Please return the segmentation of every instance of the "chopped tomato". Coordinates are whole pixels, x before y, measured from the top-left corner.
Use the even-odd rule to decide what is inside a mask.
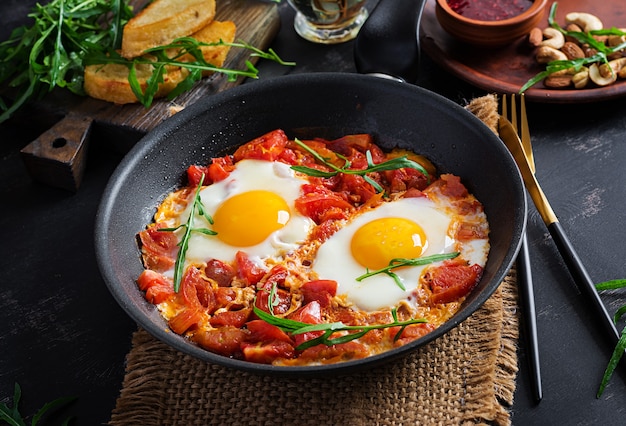
[[[231,309],[239,309],[244,307],[238,303],[236,304],[233,303],[237,300],[238,295],[237,290],[231,287],[219,287],[214,290],[216,302],[216,309],[228,307]]]
[[[334,190],[339,192],[343,192],[347,194],[347,198],[354,204],[361,204],[365,203],[378,193],[370,183],[366,182],[363,176],[346,174],[341,176],[340,183]]]
[[[270,271],[263,282],[259,284],[258,288],[263,289],[269,291],[275,286],[279,287],[284,285],[285,280],[288,276],[288,272],[285,266],[281,265],[275,265]]]
[[[428,334],[433,331],[436,327],[432,324],[428,323],[423,323],[421,324],[413,324],[406,327],[405,328],[399,337],[395,342],[395,346],[400,346],[410,342],[418,339]],[[399,330],[395,328],[388,329],[391,338],[393,339]]]
[[[164,272],[170,269],[174,266],[176,257],[178,252],[178,239],[174,233],[165,231],[158,231],[166,225],[161,224],[156,224],[139,233],[139,237],[142,244],[142,251],[145,267],[159,272]]]
[[[205,275],[209,278],[215,281],[219,287],[228,287],[235,276],[235,272],[234,268],[230,265],[226,263],[216,259],[210,259],[207,263],[204,269]]]
[[[202,276],[199,270],[194,267],[189,267],[186,271],[181,281],[180,293],[186,306],[205,310],[210,313],[216,308],[215,294],[210,284]]]
[[[236,327],[230,326],[226,326],[196,333],[193,337],[194,341],[204,348],[210,351],[221,355],[237,357],[241,355],[241,344],[246,340],[246,332]]]
[[[161,303],[175,294],[172,282],[159,273],[151,270],[144,270],[138,278],[137,282],[140,289],[146,292],[145,297],[150,303],[157,304]]]
[[[337,287],[337,282],[333,280],[315,280],[304,283],[301,288],[304,298],[304,304],[314,301],[319,303],[321,307],[326,307],[330,304],[330,300],[336,295]]]
[[[203,317],[199,309],[197,308],[189,308],[183,310],[169,320],[168,324],[173,331],[178,334],[183,334],[188,330],[197,326],[200,321],[202,321]]]
[[[289,359],[295,357],[296,353],[292,344],[282,341],[273,341],[265,344],[254,344],[244,343],[242,346],[243,356],[246,361],[265,364],[270,364],[274,361],[279,358]]]
[[[209,177],[209,166],[192,165],[187,168],[187,174],[188,186],[192,187],[194,188],[198,186],[202,178],[202,175],[204,175],[203,184],[206,185],[211,183]]]
[[[261,320],[252,320],[246,323],[246,326],[249,332],[248,342],[261,342],[263,343],[271,341],[283,341],[292,343],[292,339],[283,331],[278,327]]]
[[[252,285],[257,284],[266,273],[267,271],[259,266],[251,260],[245,252],[239,251],[236,254],[235,258],[237,269],[237,273],[238,277],[245,281],[248,285]]]
[[[429,284],[432,292],[431,299],[432,303],[447,303],[455,301],[465,296],[471,291],[481,278],[483,269],[478,265],[469,265],[452,262],[445,262],[442,266],[430,269],[425,275],[425,279]]]
[[[310,361],[314,361],[321,362],[325,364],[334,363],[367,357],[369,353],[366,347],[361,343],[354,341],[350,341],[345,343],[330,346],[322,345],[317,345],[306,349],[300,354],[299,359],[304,364]]]
[[[208,321],[213,327],[232,326],[240,328],[245,324],[250,316],[253,309],[249,308],[233,311],[225,311],[214,314],[212,318]]]
[[[208,167],[208,178],[212,184],[223,180],[229,176],[230,172],[234,170],[234,164],[230,156],[212,158],[212,163]]]
[[[275,161],[280,157],[288,142],[288,138],[284,132],[281,129],[272,131],[249,142],[243,145],[237,149],[233,156],[235,162],[245,159],[256,159],[270,161]]]
[[[289,309],[291,305],[291,294],[287,291],[283,289],[278,289],[274,292],[273,309],[273,313],[278,315],[286,313]],[[261,289],[256,294],[255,306],[265,312],[269,313],[269,303],[270,289]]]
[[[423,190],[428,186],[429,178],[416,169],[408,168],[399,169],[384,171],[382,173],[389,187],[389,191],[393,193],[396,192],[406,191],[412,189]]]
[[[313,185],[306,184],[302,186],[303,195],[295,200],[295,208],[302,214],[311,218],[318,224],[331,219],[346,219],[354,208],[347,200],[329,189]]]
[[[440,176],[440,180],[443,182],[442,191],[443,194],[452,197],[459,198],[463,198],[468,196],[468,192],[465,186],[461,182],[460,177],[450,174],[444,174]]]
[[[289,315],[289,319],[309,324],[318,324],[322,322],[321,307],[317,301],[313,301],[308,303],[291,314]],[[296,347],[305,342],[319,337],[325,333],[322,331],[311,332],[298,334],[294,334],[293,337]]]

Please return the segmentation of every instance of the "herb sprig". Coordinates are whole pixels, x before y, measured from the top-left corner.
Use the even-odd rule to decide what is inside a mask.
[[[451,253],[437,254],[419,258],[405,259],[407,258],[396,258],[391,260],[388,266],[374,271],[370,271],[356,278],[356,281],[361,281],[369,277],[380,274],[385,274],[393,278],[398,287],[403,290],[406,290],[405,286],[397,275],[391,270],[405,266],[420,266],[436,262],[455,258],[461,253],[457,252],[453,252]]]
[[[193,201],[190,210],[187,222],[176,227],[168,228],[160,228],[159,231],[164,232],[174,232],[184,227],[184,233],[181,240],[178,244],[179,249],[175,263],[174,278],[174,291],[178,293],[184,270],[185,262],[190,238],[192,232],[196,232],[211,236],[217,235],[217,232],[206,228],[194,228],[194,219],[196,210],[200,216],[205,218],[209,224],[213,224],[213,220],[211,216],[205,212],[203,204],[200,195],[200,191],[202,187],[205,176],[203,172],[194,194]]]
[[[211,43],[201,42],[191,37],[181,37],[166,45],[156,47],[146,50],[146,56],[139,57],[132,60],[126,59],[114,50],[105,51],[95,51],[85,58],[84,65],[95,65],[113,63],[127,66],[130,72],[129,79],[133,92],[137,98],[146,108],[150,106],[167,71],[167,67],[178,67],[185,68],[188,72],[186,78],[178,84],[176,88],[168,94],[168,99],[172,99],[191,88],[193,84],[203,78],[203,72],[218,72],[226,75],[229,81],[234,81],[239,77],[258,78],[258,70],[248,59],[245,63],[246,69],[231,69],[218,67],[206,61],[201,51],[201,47],[228,46],[249,50],[251,56],[273,61],[283,65],[294,65],[294,63],[283,61],[272,48],[265,52],[243,41],[233,42],[220,41]],[[147,82],[145,92],[141,87],[136,75],[137,66],[143,64],[153,66],[153,71]],[[194,57],[193,61],[181,60],[182,57],[189,58]]]
[[[379,184],[367,175],[371,173],[389,170],[396,170],[402,168],[410,168],[418,170],[430,180],[430,176],[426,169],[418,163],[409,159],[405,156],[398,157],[378,164],[374,164],[371,153],[368,149],[366,153],[368,167],[364,169],[350,169],[351,163],[348,159],[337,153],[338,157],[345,161],[341,168],[335,165],[317,152],[296,138],[294,142],[300,147],[313,156],[317,161],[333,170],[328,172],[305,166],[290,166],[294,170],[306,174],[313,177],[320,177],[329,178],[341,173],[361,176],[379,192],[385,191]]]
[[[582,44],[588,44],[598,52],[591,56],[579,59],[565,60],[558,60],[547,63],[545,70],[539,73],[525,83],[519,91],[519,93],[523,93],[531,87],[544,79],[554,73],[572,68],[578,72],[585,65],[597,62],[608,63],[608,56],[613,53],[626,48],[626,43],[622,43],[618,46],[610,47],[596,40],[592,35],[626,35],[626,32],[620,30],[616,28],[597,30],[588,32],[568,31],[562,28],[555,19],[558,2],[554,2],[551,7],[548,19],[549,25],[562,33],[566,36],[574,38]]]
[[[4,403],[0,403],[0,420],[1,420],[12,426],[24,426],[27,424],[21,413],[19,411],[19,403],[22,395],[21,388],[18,383],[15,382],[13,400],[13,406],[11,407]],[[73,401],[77,398],[73,397],[62,397],[47,403],[35,413],[30,424],[32,426],[39,424],[43,417],[49,412]],[[70,419],[68,418],[61,424],[65,426],[69,424]]]
[[[268,323],[278,327],[282,330],[293,335],[322,331],[325,333],[316,338],[305,341],[296,347],[297,350],[303,350],[321,344],[328,346],[345,343],[359,338],[363,336],[371,330],[382,329],[394,327],[401,327],[394,337],[394,341],[398,339],[407,326],[414,324],[426,323],[428,321],[422,318],[403,321],[398,320],[396,308],[392,309],[393,322],[384,324],[349,326],[341,322],[314,324],[310,324],[285,318],[275,316],[260,309],[255,306],[253,309],[255,314],[261,319]],[[334,333],[345,331],[350,333],[334,338],[330,338]]]
[[[626,327],[624,327],[606,368],[596,396],[597,398],[601,397],[617,366],[623,356],[626,349]],[[626,287],[626,279],[617,279],[596,284],[596,290],[601,291],[618,289]],[[616,325],[619,320],[626,312],[626,304],[618,309],[614,315],[613,320]]]

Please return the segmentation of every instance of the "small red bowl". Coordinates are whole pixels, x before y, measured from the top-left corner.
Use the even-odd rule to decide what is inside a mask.
[[[444,30],[461,41],[478,46],[499,47],[507,45],[528,34],[532,28],[539,26],[545,11],[547,0],[535,0],[529,8],[520,14],[511,18],[495,21],[484,21],[467,18],[455,12],[449,5],[447,0],[436,0],[436,17]]]

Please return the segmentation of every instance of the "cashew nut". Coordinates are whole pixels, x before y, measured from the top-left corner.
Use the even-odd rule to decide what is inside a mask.
[[[572,84],[573,82],[575,88],[577,89],[581,89],[585,87],[588,83],[589,79],[589,69],[585,67],[582,67],[581,70],[572,76]]]
[[[601,75],[605,78],[618,73],[626,66],[626,57],[615,59],[610,61],[606,64],[599,65],[599,71]]]
[[[543,35],[544,39],[541,43],[541,46],[546,46],[551,47],[555,49],[559,49],[564,46],[565,41],[564,34],[552,27],[548,27],[543,30]]]
[[[599,86],[605,86],[611,84],[615,82],[617,78],[617,73],[612,73],[607,77],[603,77],[600,73],[598,65],[594,63],[594,64],[590,65],[589,70],[589,76],[592,81]]]
[[[557,60],[568,60],[567,56],[559,50],[549,46],[540,46],[537,51],[536,58],[537,62],[542,64],[551,62]]]
[[[599,18],[594,15],[588,13],[580,12],[571,12],[566,15],[566,21],[569,23],[573,23],[581,27],[583,31],[588,32],[596,30],[600,30],[604,28],[603,24]]]

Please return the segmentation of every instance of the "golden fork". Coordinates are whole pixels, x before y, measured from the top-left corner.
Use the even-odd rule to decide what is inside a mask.
[[[590,276],[566,234],[564,229],[553,210],[534,173],[534,159],[527,154],[520,138],[508,119],[501,115],[498,125],[500,137],[511,153],[523,178],[524,183],[556,246],[578,288],[585,298],[589,308],[594,310],[595,318],[594,323],[603,330],[610,339],[613,346],[617,344],[620,334],[600,297]],[[528,138],[529,133],[525,130],[523,138]],[[522,122],[522,130],[526,126]]]
[[[542,392],[541,375],[538,344],[536,316],[532,275],[527,239],[525,233],[522,238],[522,243],[517,260],[517,268],[519,296],[522,304],[524,333],[528,352],[528,359],[535,400],[539,402],[542,398]],[[508,102],[507,95],[502,95],[502,116],[509,119],[515,131],[520,137],[525,155],[533,174],[535,170],[535,166],[525,104],[524,95],[520,95],[520,107],[521,111],[520,124],[521,130],[518,126],[517,105],[514,93]],[[508,106],[510,102],[510,114]]]

